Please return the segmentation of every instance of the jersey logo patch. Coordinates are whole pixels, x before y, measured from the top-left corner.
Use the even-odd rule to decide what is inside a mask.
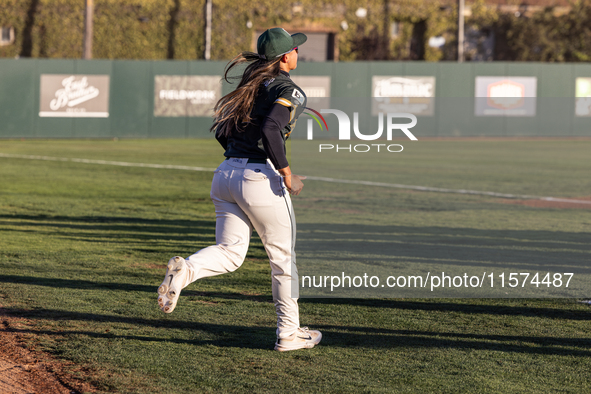
[[[264,86],[267,87],[275,80],[275,78],[271,78],[270,80],[264,82]]]
[[[300,90],[294,89],[292,95],[292,96],[298,103],[303,105],[305,100],[305,99],[304,95],[299,91]]]

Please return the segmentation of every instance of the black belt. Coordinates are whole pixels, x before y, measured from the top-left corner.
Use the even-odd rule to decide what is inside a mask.
[[[263,164],[267,163],[267,160],[265,159],[249,158],[247,162],[247,163],[256,164]],[[229,160],[231,158],[227,156],[225,160]]]

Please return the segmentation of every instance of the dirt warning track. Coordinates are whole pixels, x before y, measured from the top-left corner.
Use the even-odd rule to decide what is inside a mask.
[[[72,364],[57,359],[46,353],[31,349],[27,345],[26,320],[9,316],[0,307],[0,394],[66,394],[96,392],[94,388],[87,383],[77,380],[66,372],[67,367],[71,369]]]

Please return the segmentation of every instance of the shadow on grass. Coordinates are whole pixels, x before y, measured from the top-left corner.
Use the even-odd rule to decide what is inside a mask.
[[[305,298],[299,300],[299,304],[339,305],[356,306],[374,308],[385,308],[395,310],[412,310],[446,312],[457,312],[465,314],[536,317],[553,319],[582,321],[591,320],[591,312],[568,309],[504,305],[472,304],[435,301],[402,301],[394,299],[378,299],[338,298]],[[9,283],[51,287],[60,289],[64,288],[88,290],[95,289],[102,289],[129,292],[136,291],[156,294],[156,290],[159,284],[147,285],[129,283],[107,282],[100,282],[81,280],[11,275],[0,275],[0,283]],[[267,295],[251,295],[247,294],[210,291],[200,291],[185,289],[180,297],[200,297],[250,301],[268,303],[272,301],[271,297]]]
[[[101,290],[108,290],[128,292],[142,292],[151,293],[155,295],[160,282],[149,285],[113,282],[103,282],[83,280],[75,280],[55,278],[9,275],[4,275],[0,274],[0,283],[10,283],[49,287],[59,289]],[[208,292],[184,289],[182,293],[182,297],[198,297],[219,298],[231,300],[244,300],[267,303],[272,302],[272,297],[264,295],[251,295],[238,293]]]
[[[413,310],[443,312],[456,312],[465,314],[534,317],[564,320],[591,321],[591,313],[587,311],[571,310],[569,309],[505,305],[473,304],[433,301],[402,301],[394,299],[367,299],[345,298],[306,298],[298,300],[300,304],[315,304],[328,306],[333,305],[342,305],[375,308],[385,308],[395,310]],[[60,289],[64,288],[88,290],[95,289],[102,289],[129,292],[136,291],[156,294],[156,290],[160,282],[153,285],[144,285],[131,283],[101,282],[79,280],[11,275],[0,275],[0,283],[9,283],[51,287]],[[184,289],[180,297],[200,297],[259,302],[268,303],[273,301],[269,295],[253,295],[236,293],[209,291],[200,291]]]
[[[489,335],[473,333],[457,333],[411,330],[404,330],[351,326],[320,325],[315,327],[324,331],[323,345],[333,347],[362,348],[444,348],[464,350],[482,350],[549,355],[562,355],[572,357],[591,357],[591,350],[584,350],[580,348],[591,348],[591,338],[568,338],[510,335]],[[37,309],[33,311],[18,309],[0,309],[5,314],[38,320],[95,322],[106,323],[122,323],[137,326],[145,326],[157,329],[182,329],[202,332],[222,338],[210,339],[192,339],[166,338],[144,335],[120,335],[103,331],[75,330],[40,330],[5,327],[0,330],[57,336],[80,335],[92,338],[111,339],[122,339],[152,342],[168,342],[181,344],[204,345],[212,345],[220,347],[233,347],[249,349],[270,349],[274,340],[274,329],[262,326],[249,326],[202,323],[165,319],[149,319],[89,313],[82,313],[50,309]]]
[[[320,298],[318,299],[302,299],[298,301],[300,305],[308,303],[312,304],[331,305],[347,305],[362,306],[370,308],[387,308],[393,311],[398,310],[424,311],[445,312],[455,312],[470,315],[486,315],[531,317],[550,319],[582,321],[591,321],[591,313],[587,311],[574,310],[555,308],[504,305],[475,304],[446,302],[442,302],[438,300],[428,301],[410,301],[388,300],[364,299],[334,299]]]
[[[588,358],[591,354],[591,338],[570,338],[518,335],[489,335],[485,334],[408,330],[396,330],[377,328],[324,325],[318,325],[313,327],[329,334],[324,336],[324,345],[339,347],[386,348],[444,348],[466,350],[486,350],[547,355],[561,355]]]
[[[591,236],[589,232],[550,231],[542,230],[504,230],[425,226],[411,227],[407,226],[344,224],[298,224],[297,251],[305,258],[299,266],[312,272],[317,267],[330,268],[331,261],[356,267],[360,264],[378,267],[397,268],[408,266],[408,261],[414,261],[460,267],[507,267],[527,269],[541,269],[559,272],[591,273],[588,261],[591,254],[591,245],[588,241]],[[308,259],[313,262],[306,265]]]
[[[591,255],[590,232],[580,232],[536,230],[507,230],[460,228],[440,226],[416,226],[337,224],[330,223],[310,224],[298,224],[298,237],[297,250],[304,258],[299,266],[313,276],[321,270],[344,264],[356,267],[360,264],[378,269],[407,268],[410,261],[460,267],[491,267],[591,274],[591,270],[587,262]],[[43,235],[54,235],[70,239],[75,242],[96,242],[129,245],[128,250],[155,253],[173,247],[178,250],[194,250],[195,242],[210,244],[215,242],[215,220],[186,220],[146,219],[138,217],[16,215],[0,215],[0,225],[12,227],[6,231],[21,231]],[[321,259],[322,264],[306,264],[307,259],[311,260]],[[255,247],[262,248],[257,241]]]
[[[0,215],[0,224],[13,227],[39,228],[39,230],[24,229],[17,230],[29,233],[56,234],[55,229],[60,229],[59,236],[79,241],[121,243],[128,243],[132,241],[144,242],[165,241],[193,241],[197,238],[201,241],[208,241],[215,244],[215,220],[181,220],[147,219],[139,217],[78,216],[18,215]]]
[[[80,289],[86,290],[97,289],[102,289],[126,291],[131,291],[148,292],[156,294],[156,290],[160,283],[153,285],[146,285],[126,283],[108,282],[99,282],[84,280],[75,280],[55,278],[9,275],[4,275],[0,274],[0,283],[11,283],[50,287],[57,288]]]
[[[83,335],[95,338],[120,338],[154,342],[168,342],[199,345],[208,344],[226,347],[237,347],[253,349],[268,349],[270,341],[275,339],[275,330],[269,327],[255,326],[228,325],[176,320],[171,319],[169,315],[163,315],[162,319],[152,319],[124,316],[76,312],[61,310],[40,308],[31,310],[19,309],[0,308],[0,318],[3,314],[33,320],[42,320],[103,323],[126,324],[165,330],[169,329],[176,330],[203,331],[209,338],[212,334],[222,338],[210,340],[168,338],[132,335],[118,335],[102,331],[76,330],[22,330],[12,327],[0,329],[0,333],[7,330],[19,332],[28,332],[36,334],[45,334],[58,336],[71,335]]]

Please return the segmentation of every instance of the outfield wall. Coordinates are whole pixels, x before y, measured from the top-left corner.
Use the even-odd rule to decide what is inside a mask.
[[[201,138],[209,136],[212,103],[231,90],[231,86],[219,82],[226,62],[184,61],[167,61],[0,59],[0,138]],[[591,95],[591,64],[487,63],[372,62],[328,63],[302,63],[292,74],[305,92],[311,92],[318,97],[358,99],[363,107],[379,89],[383,97],[393,97],[401,87],[407,87],[412,100],[432,100],[434,106],[429,114],[417,115],[420,128],[417,136],[519,136],[591,136],[591,99],[583,98]],[[496,96],[480,99],[499,109],[496,97],[503,93],[515,98],[524,93],[526,103],[534,108],[533,113],[519,119],[521,115],[501,116],[476,115],[476,95],[479,91]],[[458,110],[445,110],[445,102],[461,103],[470,121],[458,121]],[[513,103],[502,111],[515,110],[508,108],[519,104]]]

